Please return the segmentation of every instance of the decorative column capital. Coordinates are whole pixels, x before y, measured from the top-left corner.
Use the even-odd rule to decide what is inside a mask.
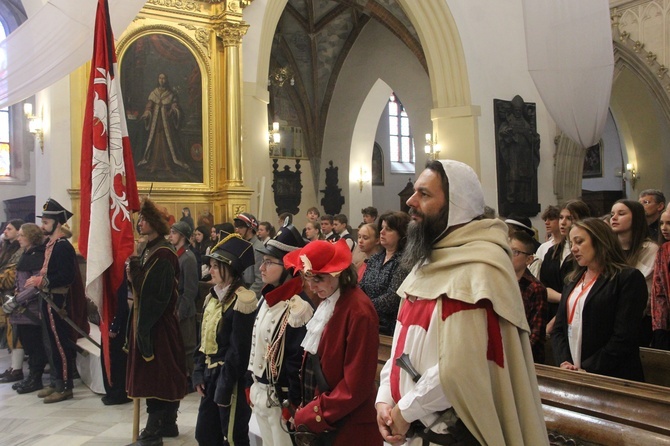
[[[225,47],[236,46],[240,46],[244,35],[245,35],[249,27],[249,25],[243,22],[233,23],[224,21],[224,22],[217,25],[215,29],[217,36],[221,38]]]

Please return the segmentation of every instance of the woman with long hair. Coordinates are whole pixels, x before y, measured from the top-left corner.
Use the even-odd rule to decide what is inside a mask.
[[[242,276],[244,270],[255,263],[253,245],[236,234],[221,232],[221,238],[208,255],[213,286],[205,300],[201,329],[201,342],[195,353],[195,368],[192,378],[194,387],[201,397],[195,432],[196,439],[200,445],[224,445],[224,438],[237,445],[249,445],[248,428],[251,411],[245,397],[247,358],[249,357],[252,331],[256,313],[257,299],[255,293],[245,288]]]
[[[18,240],[23,251],[16,268],[16,293],[13,299],[15,307],[9,315],[10,322],[16,329],[17,334],[25,352],[28,356],[29,376],[12,387],[20,394],[33,392],[43,388],[42,375],[48,360],[42,337],[42,329],[40,321],[40,304],[38,298],[39,290],[35,287],[26,287],[25,283],[28,278],[38,274],[44,264],[45,246],[43,242],[44,235],[40,227],[33,223],[26,223],[20,226],[18,234]]]
[[[552,340],[555,358],[560,367],[567,370],[580,370],[619,378],[643,381],[644,377],[639,351],[639,322],[646,304],[646,285],[644,277],[640,271],[629,266],[619,243],[607,224],[596,217],[574,222],[569,235],[576,266],[573,272],[568,276],[569,284],[564,288],[556,317]]]
[[[380,236],[380,242],[382,249],[368,260],[366,270],[360,282],[360,287],[371,299],[379,317],[380,323],[380,334],[392,336],[394,331],[400,300],[396,291],[409,272],[400,265],[400,261],[407,239],[407,230],[410,219],[409,214],[402,212],[388,212],[379,217],[378,224]]]
[[[663,241],[656,255],[653,277],[651,297],[651,305],[652,327],[653,333],[651,347],[664,350],[670,350],[670,242],[670,209],[666,209],[660,216],[659,234]]]
[[[197,259],[199,260],[200,268],[200,277],[206,277],[209,273],[209,265],[205,258],[208,253],[208,251],[214,244],[210,238],[211,228],[204,226],[198,226],[194,231],[194,238],[195,242],[193,245],[193,249]]]
[[[306,325],[312,316],[313,310],[310,300],[302,291],[303,286],[301,278],[292,276],[289,270],[284,267],[282,260],[287,253],[299,249],[305,245],[302,235],[292,224],[279,228],[278,234],[261,249],[256,249],[263,254],[263,261],[260,268],[261,276],[264,283],[261,300],[251,340],[252,345],[248,368],[250,376],[248,394],[249,401],[259,426],[264,446],[292,446],[288,423],[301,400],[300,371],[304,351],[301,344],[306,333]]]
[[[360,281],[362,278],[367,267],[367,263],[371,256],[379,252],[382,248],[380,242],[378,225],[375,223],[366,223],[359,228],[357,237],[358,243],[357,245],[363,256],[362,261],[357,265],[357,273]]]
[[[376,411],[374,405],[376,393],[374,382],[376,373],[379,338],[377,329],[378,317],[370,300],[357,285],[356,271],[352,263],[352,254],[345,240],[336,242],[320,241],[309,242],[305,247],[287,254],[284,258],[284,266],[300,272],[305,283],[318,297],[320,302],[307,327],[307,332],[302,343],[305,353],[301,373],[302,402],[294,414],[294,424],[297,436],[312,437],[313,442],[300,444],[328,444],[334,446],[366,445],[381,446],[383,442],[376,424]]]
[[[547,296],[549,304],[549,308],[548,317],[550,321],[547,325],[547,333],[550,334],[553,326],[553,318],[557,312],[558,306],[565,283],[567,275],[572,271],[574,263],[570,251],[568,236],[570,229],[575,222],[591,216],[588,206],[582,200],[569,200],[561,206],[559,217],[559,227],[560,237],[552,247],[550,247],[544,257],[540,271],[540,280],[547,289]]]
[[[304,238],[309,241],[319,240],[323,240],[323,235],[321,232],[320,224],[318,222],[308,221],[305,226],[304,231],[305,236]]]
[[[652,283],[654,263],[658,247],[649,237],[649,230],[643,205],[637,201],[621,199],[614,203],[611,210],[609,224],[612,231],[617,237],[622,248],[628,265],[638,269],[645,277],[647,288],[647,304],[640,325],[640,346],[648,347],[652,339],[651,300]]]

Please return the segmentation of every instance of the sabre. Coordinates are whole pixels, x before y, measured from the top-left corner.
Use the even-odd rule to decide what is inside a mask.
[[[406,352],[398,357],[395,362],[396,365],[408,373],[412,379],[415,384],[421,378],[421,374],[417,371],[411,363],[410,359]]]
[[[86,333],[73,321],[68,317],[64,309],[59,308],[49,296],[48,294],[41,291],[38,292],[40,296],[64,321],[74,329],[81,335],[87,339],[98,348],[102,349],[101,345],[93,339]]]

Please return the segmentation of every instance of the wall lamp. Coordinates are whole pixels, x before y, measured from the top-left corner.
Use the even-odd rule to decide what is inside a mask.
[[[433,139],[432,134],[427,132],[425,135],[425,145],[424,149],[426,154],[431,161],[437,159],[440,152],[437,143],[437,138]]]
[[[627,163],[626,166],[626,171],[624,175],[623,176],[624,181],[628,181],[630,184],[632,189],[635,189],[636,180],[641,179],[632,163]]]
[[[359,170],[359,177],[358,179],[359,189],[361,193],[364,185],[370,183],[371,179],[371,174],[365,169],[364,169],[362,165]]]
[[[31,103],[24,103],[24,113],[28,122],[29,132],[34,135],[36,140],[38,143],[42,153],[44,153],[44,139],[43,126],[42,111],[39,116],[33,115],[33,107]]]
[[[280,142],[281,138],[280,133],[279,122],[273,122],[269,130],[269,152],[270,156],[275,156],[279,155],[280,147]]]

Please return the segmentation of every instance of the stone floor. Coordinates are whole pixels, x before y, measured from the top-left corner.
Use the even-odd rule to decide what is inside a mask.
[[[104,406],[100,400],[101,395],[95,394],[79,380],[75,380],[74,399],[52,404],[44,404],[35,393],[20,395],[11,389],[11,384],[0,384],[0,445],[35,445],[44,446],[65,445],[69,446],[86,445],[123,445],[131,443],[133,411],[133,403],[116,406]],[[194,432],[199,402],[198,393],[191,393],[181,402],[178,422],[180,437],[163,439],[166,446],[195,445]],[[0,372],[10,367],[10,355],[3,349],[0,353]],[[145,424],[146,416],[142,403],[141,420],[141,428]],[[24,371],[27,372],[27,364],[24,363]]]

